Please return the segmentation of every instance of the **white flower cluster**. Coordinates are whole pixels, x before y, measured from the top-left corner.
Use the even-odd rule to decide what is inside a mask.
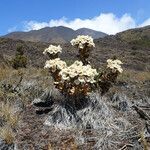
[[[97,69],[91,69],[93,68],[89,65],[82,65],[84,64],[80,61],[75,61],[72,65],[61,70],[59,74],[61,75],[63,81],[68,81],[72,79],[77,79],[73,82],[75,82],[76,85],[77,83],[77,85],[81,83],[93,83],[97,82],[95,80],[95,78],[98,74],[96,70]]]
[[[44,50],[43,54],[47,54],[47,53],[51,54],[55,54],[63,52],[62,51],[62,49],[59,44],[58,46],[51,45],[49,47]]]
[[[44,69],[45,68],[53,69],[52,70],[52,72],[55,72],[57,70],[61,70],[67,67],[66,62],[65,62],[61,60],[59,59],[61,58],[57,58],[55,59],[54,59],[46,61]]]
[[[123,70],[121,66],[121,64],[123,64],[120,60],[116,59],[117,60],[108,59],[107,62],[108,63],[107,66],[109,68],[113,70],[113,71],[117,71],[121,73],[123,72]]]
[[[78,35],[76,39],[72,39],[71,42],[72,45],[74,46],[78,46],[78,48],[83,49],[86,43],[88,47],[95,47],[95,45],[93,41],[93,38],[87,35],[88,36],[83,35],[79,35],[79,37]]]

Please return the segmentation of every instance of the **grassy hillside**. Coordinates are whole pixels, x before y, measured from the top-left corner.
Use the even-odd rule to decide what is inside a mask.
[[[95,66],[99,67],[100,65],[105,63],[107,59],[111,57],[116,56],[124,62],[124,67],[129,69],[145,71],[149,71],[150,69],[150,39],[149,35],[150,27],[146,27],[146,28],[135,29],[126,31],[118,34],[114,36],[106,36],[108,37],[98,39],[94,41],[96,46],[93,50],[90,57],[91,62],[94,63]],[[26,55],[28,58],[28,66],[41,67],[43,67],[45,60],[47,59],[42,53],[45,48],[48,47],[49,43],[35,42],[26,42],[19,40],[15,40],[4,38],[0,38],[0,55],[7,61],[14,57],[15,51],[17,47],[18,44],[22,44]],[[65,43],[67,44],[61,44],[61,45],[63,49],[63,53],[61,54],[61,58],[67,60],[68,62],[72,61],[76,59],[77,51],[76,49],[72,47],[70,43]]]

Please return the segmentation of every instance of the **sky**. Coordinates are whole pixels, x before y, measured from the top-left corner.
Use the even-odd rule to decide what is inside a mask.
[[[104,32],[108,34],[115,34],[122,31],[132,28],[141,27],[148,25],[150,25],[150,0],[0,0],[0,36],[11,32],[18,31],[24,31],[37,30],[47,26],[51,27],[56,26],[66,26],[71,28],[75,30],[84,27]]]

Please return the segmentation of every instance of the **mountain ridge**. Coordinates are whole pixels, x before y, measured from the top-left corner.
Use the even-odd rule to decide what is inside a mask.
[[[25,41],[38,42],[54,43],[66,43],[70,41],[70,40],[74,38],[78,35],[87,35],[91,36],[95,39],[100,38],[102,38],[108,35],[102,32],[98,31],[96,31],[91,29],[85,28],[81,28],[77,30],[74,30],[70,28],[62,26],[57,26],[59,27],[47,27],[37,30],[33,30],[26,32],[20,32],[22,31],[14,32],[10,33],[3,36],[1,37],[7,38],[21,40]]]

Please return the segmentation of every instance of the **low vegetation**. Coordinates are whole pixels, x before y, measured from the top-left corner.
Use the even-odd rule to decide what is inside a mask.
[[[16,51],[16,53],[15,57],[12,61],[12,67],[15,69],[22,68],[26,68],[27,64],[27,58],[28,57],[24,56],[23,46],[22,45],[18,45]]]
[[[13,144],[14,140],[15,140],[15,136],[13,131],[11,127],[9,126],[2,126],[4,127],[0,127],[0,138],[4,139],[7,144]]]

